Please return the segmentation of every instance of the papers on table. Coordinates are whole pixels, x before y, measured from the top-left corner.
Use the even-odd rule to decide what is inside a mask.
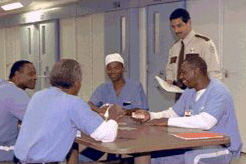
[[[169,92],[179,93],[183,93],[185,91],[180,88],[174,85],[171,85],[169,84],[158,76],[155,76],[155,78],[158,82],[161,87],[165,90]]]

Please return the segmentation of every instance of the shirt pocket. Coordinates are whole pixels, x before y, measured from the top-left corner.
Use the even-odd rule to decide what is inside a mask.
[[[171,57],[170,60],[170,64],[173,64],[177,62],[177,57],[175,56],[176,57]]]

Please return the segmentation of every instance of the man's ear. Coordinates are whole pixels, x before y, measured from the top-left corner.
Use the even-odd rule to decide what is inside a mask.
[[[195,76],[197,76],[201,74],[201,72],[200,68],[195,68],[194,70]]]
[[[18,80],[21,76],[20,77],[21,73],[20,71],[16,71],[14,75],[14,78]]]
[[[20,74],[22,72],[16,71],[15,70],[14,76],[16,76]]]
[[[76,90],[77,94],[75,95],[77,95],[81,87],[81,81],[75,81],[74,85],[75,85]]]

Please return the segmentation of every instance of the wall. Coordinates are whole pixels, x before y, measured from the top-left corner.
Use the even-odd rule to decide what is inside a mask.
[[[9,28],[6,28],[0,29],[0,64],[1,66],[0,71],[0,78],[8,79],[10,69],[12,65],[16,60],[20,59],[20,40],[19,42],[20,37],[19,33],[20,29],[19,27],[13,27]]]
[[[88,101],[91,95],[95,88],[105,80],[104,63],[104,14],[93,14],[91,15],[83,16],[78,18],[64,19],[60,20],[60,47],[61,58],[71,58],[76,59],[82,66],[82,86],[79,95],[87,101]]]

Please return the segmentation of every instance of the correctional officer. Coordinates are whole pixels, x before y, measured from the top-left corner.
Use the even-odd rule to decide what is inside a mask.
[[[206,37],[196,33],[192,30],[190,17],[189,13],[185,9],[179,8],[172,12],[169,19],[170,19],[171,28],[176,35],[178,39],[170,49],[169,54],[168,62],[166,68],[166,81],[170,84],[176,84],[182,88],[182,83],[179,77],[180,73],[180,68],[183,61],[186,57],[199,56],[203,58],[207,64],[208,68],[209,78],[222,79],[220,59],[217,53],[216,48],[212,40]]]

